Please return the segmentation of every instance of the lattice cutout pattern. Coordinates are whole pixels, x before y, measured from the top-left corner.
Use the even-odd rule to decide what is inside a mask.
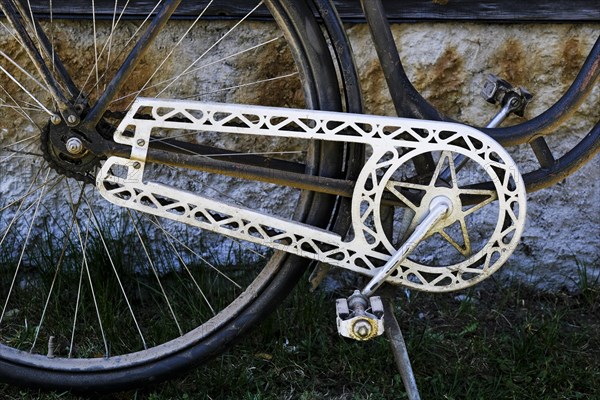
[[[427,201],[440,192],[453,200],[453,211],[446,223],[432,232],[448,242],[465,256],[461,262],[433,265],[407,259],[388,281],[426,291],[445,291],[461,289],[484,279],[500,267],[516,247],[525,223],[525,189],[516,165],[502,147],[486,135],[472,128],[457,124],[387,117],[265,107],[139,98],[115,132],[115,141],[132,146],[130,158],[111,157],[106,161],[97,177],[97,186],[104,197],[115,204],[320,261],[368,275],[375,275],[379,267],[404,243],[395,243],[386,236],[381,213],[384,193],[394,196],[415,214],[407,230],[413,229],[427,211]],[[346,241],[336,234],[304,224],[215,200],[204,196],[154,182],[144,182],[144,168],[151,130],[156,128],[201,131],[362,143],[372,147],[372,152],[357,181],[352,200],[353,239]],[[494,230],[484,246],[469,255],[470,242],[464,218],[490,205],[494,201],[498,210]],[[414,158],[425,154],[438,154],[437,167],[433,175],[418,183],[398,179],[399,172],[411,165]],[[479,181],[492,181],[494,187],[479,188],[475,185],[461,187],[458,177],[459,169],[454,163],[455,157],[461,157],[478,166],[483,175]],[[447,233],[449,225],[454,223],[461,228],[464,243],[460,244]],[[478,196],[482,200],[475,205],[463,206],[460,200],[465,196]],[[410,192],[423,193],[418,204],[407,197]],[[152,114],[152,119],[135,117],[140,110]]]

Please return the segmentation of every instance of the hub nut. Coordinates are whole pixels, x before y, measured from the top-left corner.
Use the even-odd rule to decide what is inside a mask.
[[[83,143],[80,139],[73,137],[68,139],[65,146],[68,152],[72,154],[80,154],[84,149]]]
[[[361,339],[365,339],[370,337],[371,336],[372,328],[371,324],[366,320],[362,319],[357,321],[356,321],[353,327],[353,331],[356,336]]]

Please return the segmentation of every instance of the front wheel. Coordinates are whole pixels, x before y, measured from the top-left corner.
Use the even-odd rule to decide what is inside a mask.
[[[4,381],[50,388],[102,391],[130,388],[155,381],[197,365],[214,356],[260,321],[289,291],[306,267],[307,260],[207,233],[194,228],[115,207],[104,202],[89,183],[104,160],[77,148],[69,129],[50,121],[57,108],[12,29],[5,24],[0,27],[0,74],[11,78],[0,83],[0,105],[3,117],[0,121],[0,376]],[[336,110],[341,108],[335,71],[325,39],[310,9],[301,1],[264,1],[277,24],[249,21],[261,2],[241,21],[209,22],[204,18],[218,2],[204,1],[194,22],[172,21],[157,38],[113,102],[102,122],[108,130],[138,95]],[[61,58],[80,91],[76,96],[79,104],[95,104],[116,69],[144,28],[146,21],[129,22],[118,8],[111,19],[84,21],[40,20],[40,25],[52,45],[52,53]],[[289,217],[325,228],[335,208],[335,199],[327,196],[156,164],[150,173],[169,184],[255,209]],[[224,138],[216,134],[191,135],[182,139],[231,154],[250,153],[277,160],[311,174],[339,176],[344,166],[343,149],[336,145],[238,137]],[[161,132],[154,132],[152,141],[165,141]],[[64,146],[47,138],[64,137]]]

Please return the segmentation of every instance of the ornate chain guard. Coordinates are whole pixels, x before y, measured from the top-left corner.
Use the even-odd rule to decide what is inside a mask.
[[[139,98],[123,120],[115,133],[115,141],[131,146],[131,158],[109,157],[97,177],[97,186],[104,197],[115,204],[302,256],[372,276],[401,248],[410,246],[411,257],[403,260],[387,281],[426,291],[450,291],[468,287],[488,277],[504,263],[517,246],[525,223],[526,207],[525,187],[516,165],[502,146],[476,129],[452,123],[316,111]],[[144,170],[151,130],[156,128],[215,132],[361,143],[370,146],[372,152],[356,183],[352,199],[352,233],[346,240],[336,234],[291,220],[262,213],[155,182],[144,182]],[[407,239],[429,212],[432,201],[442,196],[453,203],[443,219],[427,232],[422,243],[405,243]],[[425,155],[431,158],[437,167],[431,176],[417,176],[411,161]],[[384,194],[395,199],[403,207],[390,207],[384,201]],[[449,249],[440,253],[446,259],[440,262],[434,252],[445,247]],[[153,118],[135,116],[142,109]],[[484,235],[480,231],[482,226],[488,228]]]

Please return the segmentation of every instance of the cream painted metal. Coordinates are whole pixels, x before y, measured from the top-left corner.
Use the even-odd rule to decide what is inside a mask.
[[[381,205],[384,192],[392,193],[409,208],[414,216],[408,224],[407,237],[428,217],[432,200],[440,195],[450,200],[452,205],[439,221],[422,234],[425,239],[437,233],[463,254],[463,260],[442,265],[429,265],[404,257],[385,281],[421,290],[438,292],[456,290],[470,286],[488,277],[503,264],[516,247],[524,227],[526,210],[526,195],[524,185],[516,165],[506,151],[492,139],[473,128],[458,124],[377,116],[254,106],[138,98],[115,132],[115,141],[132,146],[130,158],[111,157],[106,161],[97,177],[97,186],[104,197],[115,204],[323,262],[371,276],[377,275],[385,263],[411,243],[394,243],[386,236],[382,221]],[[294,221],[219,201],[171,186],[144,180],[144,171],[150,135],[154,129],[202,131],[360,143],[368,145],[372,151],[357,180],[352,199],[352,235],[346,240],[337,234]],[[497,203],[495,228],[483,247],[472,253],[466,221],[472,213]],[[398,177],[398,171],[408,166],[413,158],[426,153],[439,154],[436,169],[428,184],[406,182]],[[453,160],[460,155],[466,157],[483,171],[482,181],[493,181],[493,189],[478,189],[460,186]],[[445,229],[456,224],[460,226],[464,242],[460,246],[447,235]],[[479,196],[482,201],[470,207],[463,206],[460,198],[464,195]],[[404,195],[405,191],[420,191],[424,193],[419,205]],[[442,171],[448,168],[451,173],[450,182],[441,186],[436,183]],[[136,117],[139,109],[151,115],[152,119]]]

